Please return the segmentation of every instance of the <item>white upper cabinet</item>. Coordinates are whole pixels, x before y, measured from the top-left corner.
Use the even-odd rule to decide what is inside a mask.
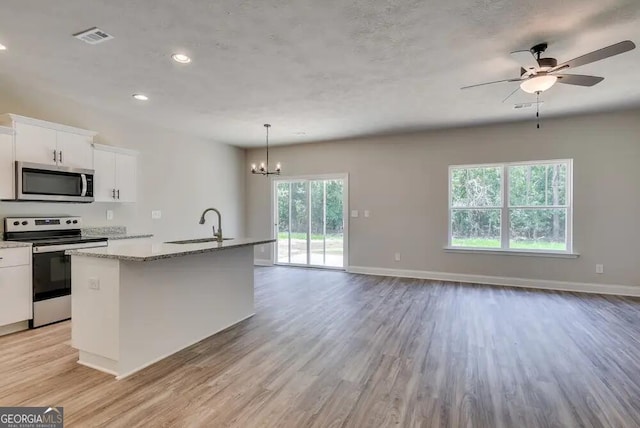
[[[0,127],[0,199],[14,199],[14,166],[13,143],[13,129],[4,127]]]
[[[15,160],[18,161],[85,169],[93,169],[93,152],[92,143],[95,132],[11,114],[0,115],[0,124],[13,127],[15,131],[14,139],[15,143]]]
[[[115,176],[116,168],[115,162],[116,152],[94,148],[94,167],[95,171],[94,178],[94,197],[96,202],[110,202],[115,200],[116,196],[116,180]]]
[[[16,160],[43,164],[56,165],[57,161],[57,131],[53,129],[22,123],[16,123],[14,129],[15,129],[16,149]]]
[[[94,194],[96,202],[136,202],[137,196],[137,152],[108,146],[98,145],[94,145],[94,167],[95,171],[94,180]]]
[[[116,181],[117,199],[121,202],[135,202],[137,198],[137,156],[123,153],[118,153],[116,156]]]
[[[59,152],[58,165],[75,168],[93,169],[93,137],[79,134],[57,131],[57,147]]]

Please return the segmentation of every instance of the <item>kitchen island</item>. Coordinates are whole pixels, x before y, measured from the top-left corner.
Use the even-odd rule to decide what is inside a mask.
[[[181,244],[148,242],[119,246],[67,251],[72,257],[72,346],[79,350],[79,363],[110,374],[122,379],[158,361],[254,315],[254,287],[253,278],[254,245],[272,243],[273,239],[242,239]]]

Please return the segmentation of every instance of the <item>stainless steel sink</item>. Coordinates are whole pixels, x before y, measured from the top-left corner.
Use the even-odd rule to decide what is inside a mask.
[[[201,238],[199,239],[184,240],[176,241],[171,241],[165,243],[172,244],[195,244],[199,243],[216,242],[216,238]],[[223,238],[223,241],[232,240],[235,238]]]

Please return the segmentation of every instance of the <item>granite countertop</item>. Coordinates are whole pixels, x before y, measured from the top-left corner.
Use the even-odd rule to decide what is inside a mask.
[[[30,243],[22,242],[4,241],[0,240],[0,249],[17,248],[27,247],[31,247],[33,245]]]
[[[106,238],[110,240],[136,239],[141,238],[148,238],[153,237],[153,234],[137,233],[128,233],[126,227],[122,226],[107,226],[103,227],[98,227],[82,228],[82,236],[97,237]]]
[[[263,244],[275,242],[275,239],[237,238],[238,239],[227,240],[220,243],[214,241],[199,243],[182,244],[162,243],[158,242],[134,243],[126,245],[118,246],[118,248],[104,247],[88,249],[72,250],[65,251],[68,255],[102,258],[115,259],[125,261],[130,261],[143,262],[212,252],[222,250]]]
[[[86,236],[96,236],[106,238],[110,240],[118,240],[131,239],[146,238],[150,238],[154,236],[153,234],[131,233],[125,233],[123,234],[111,234],[89,235],[83,235]]]

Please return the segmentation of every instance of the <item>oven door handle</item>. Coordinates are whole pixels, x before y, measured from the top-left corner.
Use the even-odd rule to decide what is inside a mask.
[[[86,195],[88,188],[87,183],[87,179],[86,174],[81,174],[82,186],[81,197],[87,196]]]
[[[33,246],[33,253],[40,253],[59,252],[61,251],[78,249],[104,247],[108,246],[108,242],[95,242],[87,243],[71,244],[67,244],[44,246]]]

